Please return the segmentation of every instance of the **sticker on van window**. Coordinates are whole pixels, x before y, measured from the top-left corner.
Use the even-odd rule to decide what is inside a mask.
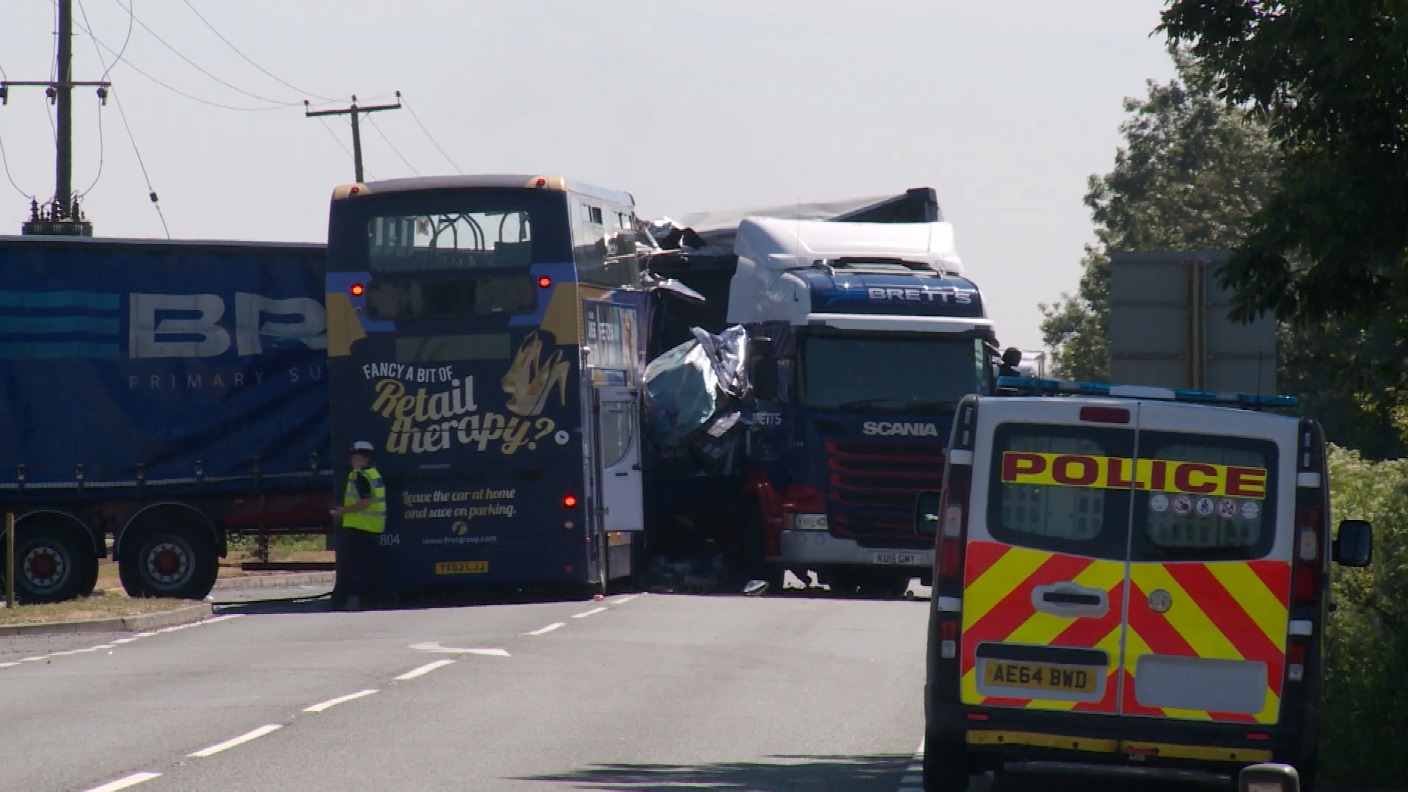
[[[1198,515],[1204,517],[1211,516],[1214,512],[1216,508],[1212,499],[1207,497],[1202,497],[1197,500],[1195,510]]]
[[[1236,519],[1238,512],[1237,502],[1229,498],[1223,498],[1218,503],[1218,514],[1220,518],[1227,520]]]
[[[1166,511],[1169,507],[1169,499],[1167,495],[1163,493],[1155,493],[1150,496],[1149,503],[1149,507],[1151,511],[1161,513]]]
[[[1086,455],[1007,451],[1002,454],[1001,479],[1002,483],[1118,489],[1152,490],[1197,495],[1265,499],[1268,473],[1265,468],[1159,459],[1139,459]],[[1207,498],[1209,512],[1199,514],[1209,515],[1216,506]]]
[[[1173,500],[1172,507],[1175,514],[1179,516],[1187,516],[1192,512],[1193,506],[1192,499],[1186,495],[1177,495]]]
[[[1240,508],[1241,514],[1243,518],[1249,521],[1254,521],[1260,518],[1260,504],[1253,500],[1246,500],[1241,503]]]

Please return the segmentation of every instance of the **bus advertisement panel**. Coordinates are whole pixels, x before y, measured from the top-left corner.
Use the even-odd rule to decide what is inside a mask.
[[[628,197],[556,180],[508,175],[405,180],[348,186],[335,191],[330,217],[328,303],[332,435],[335,449],[369,440],[387,490],[387,521],[379,543],[394,584],[403,591],[490,585],[550,583],[599,584],[630,569],[606,559],[611,548],[628,545],[602,499],[621,499],[616,468],[631,465],[628,452],[634,443],[635,383],[640,347],[635,294],[579,281],[603,246],[582,238],[582,216],[591,230],[635,221]],[[583,344],[604,331],[616,336],[610,344]],[[616,494],[602,492],[608,477]]]

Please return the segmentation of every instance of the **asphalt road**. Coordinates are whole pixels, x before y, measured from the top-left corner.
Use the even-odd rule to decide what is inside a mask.
[[[0,790],[206,790],[775,790],[918,791],[926,602],[844,600],[793,593],[762,597],[654,595],[616,596],[597,602],[551,602],[355,613],[323,613],[319,602],[234,605],[212,621],[153,633],[10,638],[0,646]],[[1195,790],[1218,788],[1129,775],[1073,776],[1066,770],[1037,767],[975,780],[973,790],[1069,792]]]

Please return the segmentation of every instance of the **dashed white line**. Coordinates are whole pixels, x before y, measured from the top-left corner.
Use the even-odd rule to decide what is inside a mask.
[[[427,664],[412,670],[394,678],[397,681],[405,681],[416,678],[429,673],[439,668],[452,664],[457,661],[449,659],[442,659]]]
[[[21,664],[17,662],[5,662],[0,664],[0,668],[14,667]]]
[[[579,618],[577,619],[588,617],[592,615],[606,611],[609,608],[603,607],[598,607],[582,613],[574,614],[571,618]]]
[[[88,790],[86,792],[116,792],[123,790],[152,779],[159,777],[162,773],[150,772],[139,772],[128,776]]]
[[[282,728],[282,724],[268,724],[226,741],[187,755],[194,758],[205,758],[228,749],[248,742]]]
[[[900,785],[897,792],[923,792],[923,776],[924,740],[921,739],[919,746],[911,761],[910,765],[906,768],[906,772],[900,781]]]
[[[625,596],[614,601],[612,604],[618,605],[626,603],[638,597],[640,595],[631,595]]]
[[[525,636],[540,636],[565,626],[565,623],[557,622],[536,630],[524,633]]]
[[[328,700],[308,707],[303,710],[304,712],[315,713],[322,712],[336,705],[377,693],[378,689],[366,689],[361,691]]]

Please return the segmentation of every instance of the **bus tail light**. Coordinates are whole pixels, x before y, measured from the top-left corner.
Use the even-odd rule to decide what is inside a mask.
[[[542,275],[537,278],[537,284],[539,288],[546,289],[552,285],[552,279],[546,275]]]
[[[353,283],[349,288],[349,293],[354,297],[359,297],[363,295],[365,291],[363,284],[359,283]]]
[[[578,503],[578,498],[574,495],[569,493],[562,497],[562,504],[564,508],[572,509],[576,507]]]

